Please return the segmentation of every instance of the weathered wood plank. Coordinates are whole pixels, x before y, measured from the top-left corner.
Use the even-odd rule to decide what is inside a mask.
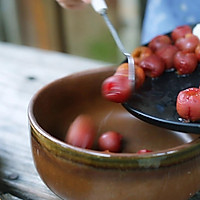
[[[0,102],[0,189],[2,192],[9,193],[21,199],[46,200],[55,200],[59,198],[52,193],[41,180],[35,168],[32,157],[29,134],[27,115],[27,109],[29,101],[35,92],[40,88],[51,81],[69,74],[87,69],[102,67],[109,64],[106,63],[95,61],[55,52],[45,51],[12,45],[4,43],[0,43],[0,91],[1,95]]]

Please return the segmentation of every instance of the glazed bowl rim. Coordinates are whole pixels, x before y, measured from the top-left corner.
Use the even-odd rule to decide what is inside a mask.
[[[102,68],[98,69],[87,70],[68,75],[57,79],[47,84],[40,89],[34,94],[29,103],[28,108],[28,120],[31,131],[31,136],[35,138],[40,145],[45,147],[46,150],[51,152],[57,156],[62,158],[67,159],[69,154],[65,156],[65,153],[69,152],[72,157],[70,159],[76,162],[83,163],[91,165],[93,161],[98,161],[95,166],[105,167],[105,163],[108,163],[107,168],[113,167],[125,163],[125,167],[131,168],[136,167],[136,165],[132,166],[133,162],[129,163],[130,160],[134,161],[138,160],[142,160],[145,162],[141,165],[139,164],[141,168],[155,168],[157,166],[146,164],[151,160],[159,159],[161,161],[166,160],[168,161],[158,166],[167,166],[188,160],[200,155],[200,151],[197,150],[200,149],[200,138],[195,139],[190,142],[176,146],[174,147],[146,153],[142,154],[134,153],[116,153],[106,152],[82,148],[73,146],[62,141],[54,137],[49,133],[42,128],[37,121],[33,113],[33,109],[35,101],[42,91],[44,91],[56,83],[63,79],[67,79],[71,77],[76,77],[86,75],[90,73],[95,73],[102,72],[109,69],[111,69],[114,67],[104,67]],[[78,157],[78,159],[73,159],[73,156]],[[177,156],[179,156],[181,160],[177,160]],[[87,162],[85,162],[84,157],[86,158]],[[108,162],[112,162],[111,166]],[[80,159],[80,156],[83,157],[83,159]],[[116,165],[113,165],[113,161]]]

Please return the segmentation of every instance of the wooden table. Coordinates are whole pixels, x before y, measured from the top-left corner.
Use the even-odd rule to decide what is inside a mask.
[[[46,186],[41,180],[35,168],[32,158],[30,143],[27,114],[27,110],[28,104],[31,98],[37,90],[46,84],[56,79],[78,71],[106,66],[111,64],[65,54],[47,51],[20,46],[13,45],[6,43],[0,43],[0,190],[3,194],[0,199],[19,199],[50,200],[59,199]]]
[[[52,193],[41,180],[34,166],[30,145],[30,137],[28,128],[27,109],[30,99],[39,88],[56,79],[78,71],[107,66],[111,64],[78,57],[70,55],[19,46],[12,45],[7,43],[0,43],[0,193],[0,200],[17,200],[21,199],[34,200],[56,200],[60,199]],[[190,200],[200,200],[200,195],[198,193]]]

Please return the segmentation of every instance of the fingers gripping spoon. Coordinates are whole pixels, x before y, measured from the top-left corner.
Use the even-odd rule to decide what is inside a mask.
[[[133,82],[133,88],[135,85],[135,69],[133,57],[128,53],[127,52],[124,47],[114,27],[109,19],[107,15],[107,12],[108,8],[105,1],[103,0],[92,0],[91,3],[91,4],[95,11],[101,15],[104,19],[118,47],[121,52],[126,56],[128,61],[129,75],[128,74],[129,79]]]

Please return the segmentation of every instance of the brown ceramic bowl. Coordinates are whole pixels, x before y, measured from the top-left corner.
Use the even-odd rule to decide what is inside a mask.
[[[102,81],[114,72],[112,67],[111,67],[79,73],[57,80],[41,89],[33,98],[29,106],[29,121],[31,129],[31,139],[33,156],[37,170],[42,179],[51,190],[63,199],[72,200],[156,200],[160,199],[165,200],[187,200],[192,195],[200,189],[200,140],[197,135],[181,133],[159,128],[141,121],[132,116],[119,104],[109,102],[102,98],[100,90]],[[95,142],[94,150],[83,149],[69,145],[63,142],[65,135],[70,124],[76,116],[83,113],[91,115],[99,129],[96,141],[101,133],[108,130],[114,130],[119,132],[124,135],[125,143],[122,153],[108,153],[99,151]],[[153,150],[153,152],[144,154],[136,154],[137,151],[144,148]]]

